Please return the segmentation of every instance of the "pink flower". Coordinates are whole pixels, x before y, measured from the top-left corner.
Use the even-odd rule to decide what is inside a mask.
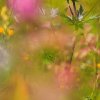
[[[8,4],[11,9],[12,10],[14,14],[17,19],[25,20],[29,20],[37,18],[38,14],[39,14],[40,0],[8,0]]]
[[[72,69],[68,67],[69,68],[65,67],[60,66],[63,68],[59,68],[56,72],[57,81],[61,89],[62,88],[67,89],[71,89],[75,84],[75,79],[76,75],[73,69]]]

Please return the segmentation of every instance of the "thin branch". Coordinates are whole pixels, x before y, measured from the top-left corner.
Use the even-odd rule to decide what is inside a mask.
[[[75,1],[72,0],[74,11],[76,18],[77,16],[77,12],[76,5]]]
[[[69,61],[69,64],[72,65],[74,55],[76,46],[77,44],[77,39],[78,41],[77,35],[73,45],[72,50],[71,57]]]
[[[70,5],[69,4],[69,9],[72,16],[74,16],[74,14]]]

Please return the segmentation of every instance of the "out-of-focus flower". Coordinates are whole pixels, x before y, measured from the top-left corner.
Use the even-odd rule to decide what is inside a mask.
[[[57,81],[60,87],[60,88],[65,89],[71,89],[75,84],[75,79],[76,75],[73,69],[65,66],[59,66],[61,67],[57,69],[56,72],[57,77]]]
[[[36,19],[39,14],[40,2],[40,0],[8,0],[9,9],[10,7],[11,9],[12,10],[14,15],[15,15],[18,20],[31,20]]]
[[[4,35],[2,34],[6,35],[5,34],[9,36],[10,37],[14,35],[14,29],[12,28],[7,28],[6,26],[7,32],[4,31],[5,28],[1,27],[0,27],[0,35]]]
[[[1,10],[1,14],[2,22],[1,20],[2,24],[2,27],[0,27],[0,33],[4,34],[8,33],[7,34],[7,35],[12,36],[13,34],[12,30],[8,28],[9,26],[10,23],[11,25],[10,19],[11,15],[10,17],[10,12],[9,12],[7,7],[5,6],[3,6]],[[5,30],[5,31],[4,32],[4,30]],[[7,29],[7,32],[6,31]]]
[[[0,36],[4,31],[3,27],[0,27]]]
[[[97,40],[96,36],[92,34],[88,34],[86,38],[86,43],[91,45],[95,45],[95,44]]]
[[[58,8],[54,8],[56,9],[52,8],[50,13],[52,18],[58,17],[57,16],[59,11]]]
[[[13,36],[14,34],[14,29],[10,29],[12,28],[8,29],[8,36]]]
[[[85,47],[87,48],[83,48],[79,51],[75,52],[75,57],[81,59],[87,56],[91,50],[89,47]]]
[[[98,62],[97,67],[100,68],[100,63],[99,64]]]
[[[78,17],[79,21],[82,21],[83,17],[84,16],[80,15]]]

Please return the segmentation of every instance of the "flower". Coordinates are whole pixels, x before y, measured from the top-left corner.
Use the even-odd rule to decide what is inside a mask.
[[[98,63],[97,66],[97,68],[100,68],[100,63]]]
[[[51,18],[53,18],[57,17],[59,11],[58,8],[54,8],[56,9],[52,8],[50,14],[51,12]]]
[[[10,28],[9,30],[8,28],[8,36],[13,36],[14,34],[14,30]]]
[[[59,88],[66,89],[71,89],[75,84],[75,79],[76,75],[73,69],[68,67],[69,66],[66,67],[64,63],[63,65],[65,66],[59,66],[61,67],[57,69],[56,72],[57,79],[58,85],[61,87]]]
[[[23,20],[29,20],[36,19],[39,13],[40,4],[40,0],[8,0],[8,4],[10,9],[14,12],[13,13],[18,20],[20,19]]]
[[[4,31],[3,27],[0,27],[0,33],[1,35]]]

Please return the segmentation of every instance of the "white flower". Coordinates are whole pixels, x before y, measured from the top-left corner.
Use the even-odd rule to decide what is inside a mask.
[[[58,14],[59,11],[58,8],[52,8],[50,14],[52,18],[55,18]]]
[[[79,15],[78,17],[79,21],[82,21],[83,17],[83,15]]]

